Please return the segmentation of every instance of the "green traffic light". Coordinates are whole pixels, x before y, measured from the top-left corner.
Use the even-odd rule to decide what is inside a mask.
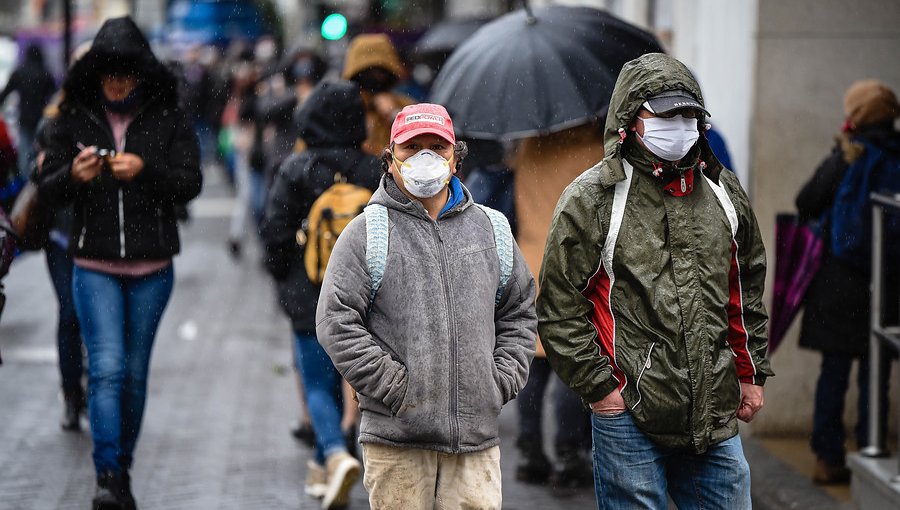
[[[322,23],[321,28],[321,34],[324,39],[331,40],[339,40],[346,35],[348,24],[346,19],[342,14],[334,13],[326,17]]]

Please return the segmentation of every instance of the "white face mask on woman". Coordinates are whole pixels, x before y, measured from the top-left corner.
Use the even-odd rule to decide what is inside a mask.
[[[649,151],[661,159],[667,161],[678,161],[686,155],[698,140],[699,134],[697,126],[698,120],[694,118],[686,118],[680,115],[676,115],[670,118],[655,117],[649,118],[640,118],[644,125],[644,136],[637,135]]]
[[[417,198],[429,198],[434,196],[439,192],[449,183],[451,176],[451,169],[448,161],[433,151],[425,149],[408,158],[403,162],[394,157],[407,191]]]

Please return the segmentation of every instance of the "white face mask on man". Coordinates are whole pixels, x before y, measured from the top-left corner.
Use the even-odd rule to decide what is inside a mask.
[[[681,115],[676,115],[670,118],[655,117],[649,118],[640,118],[644,126],[644,135],[638,137],[649,151],[661,159],[667,161],[678,161],[686,155],[698,140],[699,136],[696,118],[686,118]]]
[[[408,158],[403,162],[394,157],[406,189],[409,193],[418,198],[431,198],[439,192],[449,183],[451,176],[451,170],[449,161],[433,151],[425,149]]]

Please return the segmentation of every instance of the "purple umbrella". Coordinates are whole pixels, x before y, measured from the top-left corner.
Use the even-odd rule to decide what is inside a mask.
[[[797,216],[793,214],[779,214],[776,219],[776,245],[775,272],[772,303],[769,321],[769,353],[775,351],[800,309],[807,290],[820,266],[824,250],[824,242],[819,233],[807,224],[798,222]]]

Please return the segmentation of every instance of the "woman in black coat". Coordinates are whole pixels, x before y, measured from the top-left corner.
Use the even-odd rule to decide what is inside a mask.
[[[146,39],[129,17],[108,20],[100,29],[89,51],[73,66],[64,84],[66,95],[48,146],[39,190],[51,203],[62,204],[74,201],[74,221],[70,249],[74,255],[73,294],[89,362],[88,402],[97,481],[94,508],[135,509],[129,474],[144,410],[151,351],[157,328],[174,285],[173,256],[181,249],[174,208],[199,195],[202,180],[199,165],[199,147],[190,122],[178,108],[175,76],[155,58]]]
[[[851,474],[845,465],[845,434],[843,422],[844,401],[853,360],[859,359],[858,381],[859,393],[858,419],[855,433],[858,448],[868,444],[869,339],[870,303],[870,273],[832,254],[829,245],[829,234],[825,232],[826,248],[822,264],[806,295],[799,346],[822,352],[822,365],[816,388],[813,430],[810,444],[817,457],[813,480],[819,484],[845,483]],[[900,115],[900,107],[893,92],[879,82],[869,80],[856,83],[845,95],[846,126],[831,154],[822,162],[811,179],[802,188],[795,200],[801,221],[818,220],[830,214],[836,195],[849,166],[861,156],[861,142],[865,141],[881,148],[900,147],[900,135],[893,128],[894,119]],[[885,306],[889,323],[895,323],[898,309],[898,272],[887,273]],[[886,421],[888,360],[882,370],[882,423]],[[826,231],[831,220],[825,219]]]

